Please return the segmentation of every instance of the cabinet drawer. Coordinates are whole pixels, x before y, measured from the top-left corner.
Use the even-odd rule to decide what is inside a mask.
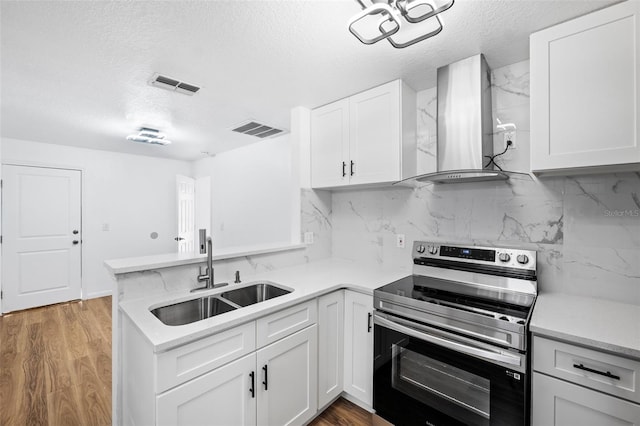
[[[315,299],[308,302],[288,308],[257,320],[257,347],[259,348],[269,344],[289,335],[306,327],[316,323],[317,319],[317,307]]]
[[[636,402],[640,402],[640,362],[638,361],[594,350],[539,337],[533,337],[533,370],[544,373],[597,390]]]
[[[255,340],[256,330],[254,321],[231,329],[224,331],[203,339],[157,355],[157,394],[178,385],[251,352],[256,349]]]

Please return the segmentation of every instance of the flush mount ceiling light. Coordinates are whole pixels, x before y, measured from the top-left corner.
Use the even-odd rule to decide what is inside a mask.
[[[391,45],[396,48],[404,48],[429,38],[441,32],[443,27],[439,14],[450,8],[455,0],[356,0],[363,10],[354,16],[349,22],[349,31],[364,44],[373,44],[381,40],[388,40]]]
[[[161,133],[156,129],[142,127],[137,134],[132,134],[127,136],[126,139],[131,141],[150,144],[157,145],[167,145],[172,142],[166,139],[165,140],[165,135]]]

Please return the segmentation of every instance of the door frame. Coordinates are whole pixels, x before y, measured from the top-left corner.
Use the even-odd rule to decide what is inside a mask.
[[[81,204],[80,232],[84,240],[84,218],[86,213],[86,209],[84,201],[85,197],[85,187],[84,183],[85,179],[86,169],[75,165],[52,164],[35,161],[9,159],[0,161],[0,179],[2,179],[2,168],[5,166],[17,166],[39,168],[71,170],[80,172],[80,206]],[[83,243],[81,244],[80,257],[80,295],[82,301],[84,299],[83,272],[85,268],[85,260]],[[0,235],[2,235],[2,219],[4,212],[4,188],[0,187]],[[4,250],[4,245],[0,243],[0,292],[3,288],[2,277],[2,254]],[[0,316],[6,313],[0,298]]]

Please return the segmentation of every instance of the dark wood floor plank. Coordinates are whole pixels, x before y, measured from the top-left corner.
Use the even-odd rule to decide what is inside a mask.
[[[88,341],[84,333],[80,324],[78,315],[77,315],[72,303],[68,303],[60,306],[61,323],[65,340],[70,358],[73,360],[88,356],[88,350],[87,345]]]
[[[45,354],[43,337],[42,336],[42,328],[40,323],[32,323],[27,326],[27,341],[25,357],[23,365],[23,369],[25,377],[24,384],[25,397],[23,400],[23,409],[27,411],[26,420],[26,425],[43,425],[48,424],[48,417],[46,393],[44,359]]]
[[[60,307],[58,305],[50,307],[43,314],[43,321],[42,325],[45,351],[45,365],[47,392],[50,393],[67,389],[72,386],[74,379],[67,352],[59,313]]]
[[[372,424],[371,413],[346,400],[343,398],[339,398],[310,423],[309,426],[371,426]]]
[[[110,299],[108,298],[99,298],[97,299],[90,299],[83,302],[93,314],[94,317],[97,322],[96,327],[101,333],[104,341],[109,342],[111,341],[111,328],[112,324],[111,319],[111,310],[110,303],[108,309],[102,299]]]
[[[104,387],[96,374],[95,367],[88,356],[74,360],[75,374],[78,379],[79,399],[80,404],[79,409],[82,416],[87,424],[99,426],[104,425],[109,425],[111,422],[111,406],[108,402],[104,391]]]
[[[0,425],[24,424],[26,414],[22,408],[24,397],[24,373],[22,366],[27,334],[24,316],[17,314],[7,314],[0,319],[0,340],[3,344],[0,344]]]
[[[94,313],[90,308],[90,304],[85,301],[81,301],[73,304],[71,306],[78,319],[78,323],[87,341],[91,342],[95,340],[104,340],[104,337],[101,331]]]
[[[81,416],[78,407],[80,404],[78,397],[78,389],[74,386],[63,390],[59,390],[48,394],[47,398],[49,426],[79,426],[88,424]]]

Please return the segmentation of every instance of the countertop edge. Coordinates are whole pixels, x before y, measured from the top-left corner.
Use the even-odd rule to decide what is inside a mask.
[[[104,264],[111,274],[116,275],[149,270],[188,265],[206,262],[206,255],[202,255],[194,253],[168,253],[164,254],[137,257],[105,260]],[[304,243],[292,244],[285,245],[250,249],[218,254],[213,256],[213,261],[217,261],[241,257],[301,249],[307,247]]]
[[[640,360],[640,349],[631,348],[626,346],[621,346],[617,344],[606,342],[583,336],[577,336],[562,332],[533,326],[531,326],[530,329],[531,333],[535,336],[557,340],[572,344],[578,345],[593,349],[605,351],[610,353]]]
[[[534,336],[544,337],[559,340],[570,343],[640,360],[640,306],[632,305],[619,302],[582,296],[555,293],[538,295],[529,329]]]

